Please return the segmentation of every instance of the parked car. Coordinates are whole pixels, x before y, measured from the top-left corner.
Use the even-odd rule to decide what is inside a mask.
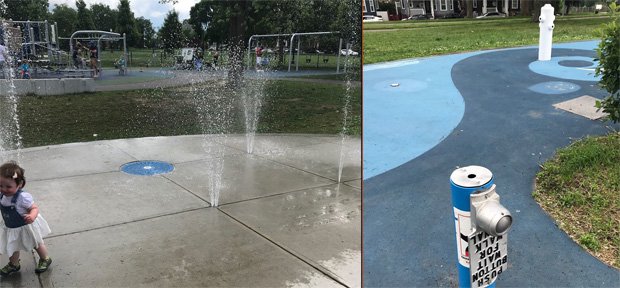
[[[417,14],[419,15],[414,15],[404,19],[402,19],[402,21],[413,20],[427,20],[431,18],[428,15],[424,14]]]
[[[476,19],[491,18],[507,17],[505,13],[497,12],[488,12],[484,14],[476,17]]]
[[[342,54],[340,55],[346,56],[347,54],[352,56],[356,56],[360,54],[359,53],[354,51],[350,49],[349,48],[347,52],[347,49],[342,49],[340,53]]]
[[[380,22],[384,21],[382,17],[381,16],[369,15],[364,15],[363,17],[363,21],[361,22]]]
[[[443,15],[442,19],[443,18],[445,19],[458,18],[464,18],[464,15],[463,15],[459,13],[456,13],[452,12],[454,13],[450,13]]]

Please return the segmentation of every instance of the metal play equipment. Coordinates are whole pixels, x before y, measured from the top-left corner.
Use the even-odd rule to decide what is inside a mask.
[[[339,34],[339,32],[307,32],[305,33],[272,34],[256,35],[252,35],[248,41],[248,50],[247,55],[248,67],[252,67],[252,47],[258,46],[258,38],[279,38],[290,37],[290,39],[287,43],[289,57],[288,58],[288,71],[291,71],[292,64],[295,64],[295,70],[299,72],[299,62],[301,50],[301,36],[326,35],[335,34]],[[342,47],[342,39],[340,39],[339,46],[337,53],[337,59],[336,72],[340,73],[340,58]],[[329,61],[326,55],[322,53],[323,57],[323,63],[327,63]],[[317,66],[320,61],[322,55],[317,55]],[[295,49],[295,40],[297,40],[297,46]],[[344,68],[346,73],[346,61]],[[252,45],[254,40],[256,45]],[[294,51],[297,55],[292,55]],[[294,61],[295,57],[298,61]],[[346,47],[350,49],[350,46]],[[321,54],[318,51],[317,54]]]
[[[549,4],[545,4],[541,9],[541,13],[539,19],[540,36],[539,39],[539,48],[538,61],[548,61],[551,59],[552,43],[554,24],[555,17],[554,14],[554,8]]]
[[[55,78],[78,77],[87,77],[91,70],[81,69],[69,69],[72,65],[71,57],[74,47],[73,40],[85,40],[96,41],[98,50],[101,51],[101,41],[114,41],[123,40],[124,53],[123,58],[127,60],[126,38],[117,33],[104,31],[92,30],[75,31],[70,38],[63,38],[58,36],[58,25],[54,22],[53,24],[46,21],[23,21],[3,20],[0,22],[2,29],[2,33],[6,33],[8,41],[7,45],[14,59],[13,67],[17,67],[20,60],[26,59],[30,62],[32,70],[32,78]],[[60,40],[69,40],[70,53],[63,51],[59,47]]]
[[[122,36],[118,33],[96,30],[80,30],[73,33],[69,39],[70,55],[72,55],[75,49],[74,44],[74,40],[93,41],[97,41],[97,51],[101,51],[101,41],[114,41],[123,40],[123,54],[122,58],[125,63],[123,69],[126,69],[127,64],[130,64],[127,60],[126,35],[124,33]],[[66,72],[76,72],[78,73],[86,71],[90,73],[92,72],[92,69],[67,69]],[[99,57],[101,56],[97,53],[97,62],[100,63]],[[126,75],[124,70],[121,74],[119,70],[119,74]],[[69,67],[72,63],[68,63]],[[66,38],[59,38],[62,39],[68,39]]]
[[[25,21],[4,20],[0,21],[2,33],[6,33],[8,41],[7,46],[15,61],[14,66],[24,58],[31,62],[33,77],[38,78],[39,74],[44,74],[64,65],[64,57],[68,54],[58,48],[58,28],[56,23],[50,23],[47,21]]]
[[[495,279],[507,269],[507,233],[512,225],[512,216],[508,210],[500,204],[492,172],[485,167],[477,166],[468,166],[454,170],[450,177],[451,193],[455,223],[459,279],[459,287],[495,287]]]

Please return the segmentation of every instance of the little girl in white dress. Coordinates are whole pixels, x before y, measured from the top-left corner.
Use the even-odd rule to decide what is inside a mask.
[[[20,250],[29,251],[35,248],[40,258],[35,272],[40,273],[46,271],[50,265],[52,261],[48,254],[43,238],[51,232],[48,224],[39,212],[38,206],[34,202],[32,195],[22,190],[26,182],[24,174],[24,169],[14,162],[11,161],[0,166],[0,208],[4,222],[0,230],[0,254],[10,255],[8,264],[0,270],[0,275],[5,276],[20,270]]]

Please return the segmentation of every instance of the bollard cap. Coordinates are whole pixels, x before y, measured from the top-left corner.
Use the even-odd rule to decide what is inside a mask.
[[[459,168],[453,171],[449,179],[456,185],[466,188],[473,188],[482,186],[488,183],[492,180],[493,176],[491,171],[485,167],[472,165],[470,166]]]

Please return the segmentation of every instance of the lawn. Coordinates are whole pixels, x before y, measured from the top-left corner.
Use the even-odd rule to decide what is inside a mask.
[[[205,133],[245,133],[240,96],[239,92],[226,89],[222,82],[208,82],[203,84],[186,87],[163,89],[87,93],[72,95],[48,96],[19,96],[18,112],[23,146],[27,147],[108,139],[196,134]],[[258,124],[258,133],[303,133],[336,134],[343,131],[343,117],[346,100],[345,95],[350,96],[346,133],[353,135],[361,135],[361,87],[354,84],[348,92],[346,84],[312,83],[292,81],[269,80],[264,85],[265,95],[261,117]]]
[[[361,58],[359,55],[353,56],[349,56],[347,60],[344,55],[330,54],[302,53],[298,56],[293,54],[294,61],[291,65],[291,69],[298,67],[305,70],[309,69],[326,70],[335,71],[339,61],[341,71],[344,67],[345,59],[349,67],[355,66],[360,67]],[[174,55],[169,53],[167,54],[158,49],[136,49],[132,48],[128,50],[128,58],[129,66],[134,67],[171,67],[175,65],[176,59]],[[103,67],[113,67],[115,62],[122,56],[122,52],[117,49],[109,49],[100,52],[100,62]],[[283,64],[279,65],[276,53],[265,53],[265,57],[270,61],[268,65],[271,69],[282,70],[288,70],[288,64],[289,54],[284,55]],[[226,65],[228,61],[227,51],[222,51],[219,60],[220,65]],[[212,56],[208,50],[204,57],[204,62],[212,63]],[[250,62],[253,66],[255,62],[255,57],[252,53]],[[247,55],[244,63],[248,64]]]
[[[381,23],[364,23],[364,63],[366,64],[418,57],[422,57],[487,49],[514,47],[532,45],[537,45],[539,40],[539,24],[531,22],[530,18],[516,17],[496,19],[479,19],[475,20],[467,19],[431,20],[407,21],[393,21]],[[566,17],[556,16],[553,38],[554,43],[598,39],[595,31],[600,28],[602,23],[609,21],[609,17],[601,16],[574,16]]]
[[[593,254],[608,264],[620,268],[620,141],[620,133],[616,132],[604,137],[587,138],[577,142],[566,148],[558,150],[555,158],[545,163],[538,174],[536,189],[533,194],[535,198],[540,204],[556,221],[559,227],[564,230],[578,243]]]

